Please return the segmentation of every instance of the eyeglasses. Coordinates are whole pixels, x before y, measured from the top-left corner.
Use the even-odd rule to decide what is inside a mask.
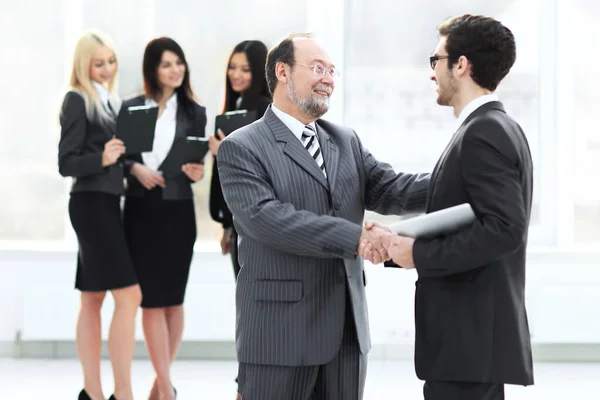
[[[340,72],[336,69],[332,67],[333,68],[327,68],[320,64],[311,65],[301,64],[296,63],[295,65],[298,65],[307,67],[312,69],[315,75],[321,76],[325,76],[326,73],[329,73],[332,77],[336,79],[340,77]]]
[[[442,59],[456,59],[453,57],[448,56],[450,55],[435,55],[437,56],[432,56],[428,59],[430,60],[430,65],[432,69],[435,69],[436,66],[438,61]]]

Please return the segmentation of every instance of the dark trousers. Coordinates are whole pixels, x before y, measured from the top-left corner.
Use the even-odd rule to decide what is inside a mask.
[[[243,400],[362,400],[366,376],[367,356],[360,353],[352,312],[347,310],[342,342],[339,352],[333,360],[324,365],[300,367],[293,367],[240,363],[239,370],[239,389]],[[349,301],[347,307],[350,307]]]
[[[424,400],[504,400],[504,384],[473,383],[463,382],[437,382],[427,381],[424,385]]]

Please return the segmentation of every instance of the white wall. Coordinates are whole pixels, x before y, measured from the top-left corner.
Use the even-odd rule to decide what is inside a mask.
[[[52,252],[0,251],[0,302],[3,306],[0,321],[0,342],[12,342],[18,333],[23,341],[73,341],[79,294],[73,288],[76,255],[72,252]],[[529,255],[527,278],[527,298],[532,340],[536,344],[600,344],[600,253],[572,253],[532,250]],[[186,299],[187,318],[184,341],[233,341],[235,315],[233,274],[227,257],[212,252],[198,252],[194,257]],[[393,270],[367,265],[367,287],[373,345],[412,345],[414,333],[413,318],[414,271]],[[108,299],[103,310],[105,320],[103,327],[105,339],[113,303]],[[138,325],[137,338],[142,340],[142,332]]]

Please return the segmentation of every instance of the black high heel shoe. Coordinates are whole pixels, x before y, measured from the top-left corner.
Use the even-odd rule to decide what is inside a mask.
[[[78,400],[92,400],[90,396],[89,396],[85,390],[86,389],[82,389],[80,393],[79,392]]]
[[[118,400],[114,395],[114,394],[108,399],[111,400]]]

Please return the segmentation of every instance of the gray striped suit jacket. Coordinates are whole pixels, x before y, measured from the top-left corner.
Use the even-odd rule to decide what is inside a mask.
[[[390,165],[379,162],[364,148],[354,130],[320,120],[315,123],[327,173],[327,179],[302,144],[269,107],[263,118],[231,134],[221,143],[218,153],[218,169],[225,199],[233,214],[235,227],[239,235],[238,254],[241,270],[237,281],[236,304],[236,347],[239,361],[244,363],[287,366],[305,366],[326,364],[334,358],[341,344],[347,298],[351,303],[361,353],[366,354],[370,348],[370,341],[363,260],[356,255],[365,209],[384,214],[400,214],[410,211],[424,211],[429,178],[429,174],[396,174]]]

